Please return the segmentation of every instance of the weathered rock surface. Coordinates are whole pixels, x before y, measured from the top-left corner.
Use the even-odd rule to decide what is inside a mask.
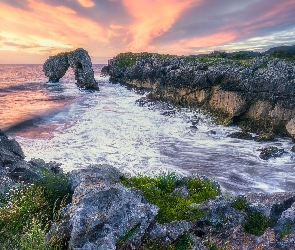
[[[241,139],[246,140],[252,140],[253,138],[251,134],[252,133],[244,132],[246,131],[243,131],[239,132],[235,132],[228,135],[228,137]]]
[[[70,66],[73,70],[75,75],[76,83],[80,88],[93,89],[99,90],[98,85],[94,77],[94,73],[92,67],[91,59],[88,54],[87,51],[81,48],[79,48],[70,52],[60,53],[54,56],[49,57],[46,61],[43,66],[43,71],[48,78],[49,76],[49,81],[54,82],[58,82],[60,78],[64,76]]]
[[[295,62],[264,56],[256,57],[246,61],[232,60],[225,58],[183,57],[144,53],[133,54],[129,53],[118,55],[109,61],[108,70],[111,81],[131,85],[136,87],[150,89],[150,98],[168,101],[184,106],[196,106],[212,114],[216,121],[222,124],[228,124],[235,121],[248,130],[255,132],[273,132],[277,134],[287,134],[295,138],[294,120],[295,114]]]
[[[284,149],[280,149],[274,146],[270,146],[266,148],[264,148],[262,149],[260,154],[259,157],[264,160],[269,160],[267,159],[281,157],[284,153],[285,152]]]
[[[0,189],[5,187],[14,184],[20,181],[26,181],[31,182],[31,181],[40,179],[42,174],[41,171],[43,169],[48,169],[56,173],[62,172],[60,165],[62,165],[55,162],[44,163],[46,162],[41,159],[32,159],[29,161],[24,160],[25,156],[18,142],[14,139],[9,139],[0,129]]]
[[[52,82],[59,82],[59,79],[63,77],[68,69],[69,68],[68,59],[68,53],[61,53],[54,56],[48,57],[50,58],[46,60],[43,66],[43,71],[45,74],[45,76],[49,77],[49,81]]]
[[[68,213],[70,218],[69,222],[70,234],[71,235],[69,244],[71,248],[76,250],[81,249],[116,249],[116,243],[132,229],[137,229],[129,240],[130,247],[134,249],[144,234],[149,225],[157,213],[158,208],[150,203],[142,196],[141,192],[135,189],[128,189],[118,182],[119,178],[122,174],[113,167],[106,165],[94,165],[87,169],[75,171],[70,175],[72,186],[74,188],[73,201]]]
[[[0,129],[0,167],[3,167],[7,165],[21,160],[25,157],[23,152],[20,146],[16,140],[12,139],[9,139]]]

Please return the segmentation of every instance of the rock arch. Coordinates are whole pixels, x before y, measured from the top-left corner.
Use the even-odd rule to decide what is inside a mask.
[[[75,75],[76,83],[80,88],[93,89],[99,90],[98,85],[94,77],[94,73],[92,67],[91,59],[89,56],[87,51],[82,48],[79,48],[70,52],[66,52],[60,53],[54,56],[49,57],[45,62],[43,66],[43,71],[48,78],[50,82],[59,82],[59,79],[63,77],[67,71],[70,66],[73,70]]]

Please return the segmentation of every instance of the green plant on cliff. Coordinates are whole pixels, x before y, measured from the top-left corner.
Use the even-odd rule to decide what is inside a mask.
[[[242,223],[243,229],[244,227],[245,232],[258,236],[262,235],[265,232],[266,228],[271,226],[271,224],[272,220],[264,215],[260,211],[254,210],[248,207],[246,198],[243,196],[237,196],[234,200],[232,204],[232,207],[238,210],[243,210],[247,213],[246,220]]]
[[[258,236],[260,236],[265,232],[266,228],[271,226],[271,219],[262,214],[261,212],[255,210],[253,211],[248,211],[247,218],[244,224],[243,225],[245,232]]]
[[[247,202],[245,197],[243,196],[237,196],[234,200],[232,204],[232,207],[238,210],[246,210],[247,208]]]
[[[188,232],[186,232],[175,240],[172,244],[169,245],[165,244],[159,240],[155,240],[151,239],[146,235],[143,237],[142,244],[139,249],[142,250],[191,250],[193,247],[193,242]]]
[[[292,61],[295,60],[295,53],[293,52],[289,53],[280,51],[278,51],[274,52],[271,56],[273,58],[275,58],[284,59],[288,61]]]
[[[62,174],[56,174],[48,170],[44,170],[43,177],[38,181],[32,184],[20,182],[19,185],[12,188],[7,192],[5,197],[1,200],[2,204],[0,208],[0,241],[1,249],[62,249],[63,239],[63,235],[58,233],[52,233],[50,238],[45,237],[52,223],[58,221],[61,209],[65,206],[69,191],[65,176]]]
[[[153,177],[140,175],[128,178],[124,177],[121,178],[121,182],[127,187],[135,187],[142,191],[143,195],[152,203],[159,207],[158,213],[154,219],[160,223],[171,222],[177,220],[183,220],[190,221],[198,218],[202,215],[202,211],[198,207],[192,204],[202,202],[212,197],[214,197],[220,194],[219,187],[211,181],[207,180],[202,180],[198,177],[192,177],[182,178],[172,172],[173,173],[163,173],[157,176]],[[177,188],[183,188],[187,188],[188,192],[187,196],[180,195],[176,192]]]

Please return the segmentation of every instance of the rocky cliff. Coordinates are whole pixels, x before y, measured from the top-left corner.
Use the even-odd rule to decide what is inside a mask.
[[[145,53],[122,53],[109,60],[108,69],[111,82],[118,82],[136,87],[150,89],[150,98],[168,101],[181,106],[199,107],[212,115],[218,123],[223,124],[237,123],[246,130],[261,133],[270,132],[295,137],[295,60],[285,60],[276,58],[270,55],[263,55],[252,57],[234,56],[235,59],[228,58],[222,53],[216,56],[176,56]]]
[[[75,75],[76,83],[80,88],[93,89],[98,90],[98,85],[94,77],[94,73],[92,67],[91,59],[88,54],[87,51],[81,48],[79,48],[70,52],[60,53],[54,56],[49,57],[46,61],[43,66],[43,71],[48,78],[50,82],[58,82],[60,78],[64,76],[70,66],[73,70]]]

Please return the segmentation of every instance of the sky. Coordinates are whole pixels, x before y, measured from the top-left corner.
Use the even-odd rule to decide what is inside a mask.
[[[217,50],[226,51],[236,51],[243,50],[264,51],[271,47],[295,44],[295,0],[0,0],[0,64],[13,63],[43,63],[51,55],[80,48],[86,49],[91,57],[93,63],[107,63],[107,60],[122,52],[152,52],[164,54],[189,55],[212,52]]]

